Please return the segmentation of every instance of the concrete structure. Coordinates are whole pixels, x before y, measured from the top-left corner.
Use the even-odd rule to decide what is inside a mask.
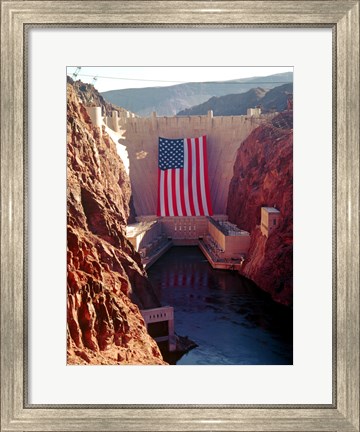
[[[204,240],[214,251],[219,260],[225,260],[229,259],[234,260],[239,260],[243,258],[248,251],[250,243],[250,234],[246,231],[240,229],[235,225],[227,221],[217,221],[209,216],[208,221],[208,234]]]
[[[174,311],[173,307],[166,306],[164,307],[156,308],[152,309],[140,310],[146,324],[147,329],[149,334],[153,337],[156,342],[168,342],[168,347],[169,351],[176,351],[176,340],[174,328]]]
[[[164,231],[168,237],[172,239],[174,245],[198,245],[198,239],[206,235],[207,231],[207,221],[206,217],[162,217],[161,222]]]
[[[168,238],[163,229],[162,225],[156,217],[151,217],[137,222],[137,223],[128,225],[126,229],[126,236],[133,246],[135,250],[139,252],[142,260],[143,267],[148,268],[162,256],[173,244]]]
[[[208,220],[206,216],[190,217],[159,217],[155,215],[149,215],[147,216],[140,216],[135,219],[143,225],[137,225],[138,227],[142,226],[143,228],[153,226],[155,220],[157,221],[161,227],[161,234],[169,239],[171,239],[174,245],[198,245],[198,240],[208,234]],[[227,215],[214,215],[212,219],[219,221],[227,221]],[[131,234],[131,227],[129,231],[129,237]],[[132,227],[133,225],[128,226]]]
[[[226,259],[219,257],[218,251],[212,244],[208,242],[206,238],[203,240],[199,240],[199,247],[207,259],[210,264],[214,269],[233,270],[240,270],[243,262],[245,258],[243,256],[238,260]]]
[[[137,252],[142,249],[151,243],[155,242],[157,239],[162,237],[162,231],[160,223],[156,219],[151,221],[145,221],[139,222],[135,224],[131,224],[126,227],[126,236],[132,244]]]
[[[250,243],[250,234],[246,231],[240,229],[235,225],[227,221],[227,216],[216,219],[212,217],[207,217],[207,233],[198,243],[199,247],[202,251],[213,268],[217,269],[238,270],[240,269],[248,251]]]
[[[124,130],[124,139],[121,143],[126,146],[129,155],[130,165],[130,174],[135,211],[139,215],[154,215],[157,209],[158,159],[158,136],[173,138],[207,136],[209,181],[213,211],[217,214],[222,214],[226,212],[228,191],[233,172],[237,151],[243,141],[251,132],[263,122],[268,122],[275,114],[263,115],[259,117],[249,116],[226,116],[214,117],[210,111],[208,115],[200,116],[174,117],[157,117],[155,112],[151,117],[144,118],[130,117],[119,117],[120,128]],[[144,173],[146,173],[146,181],[144,181]]]
[[[117,132],[119,132],[120,128],[119,127],[119,122],[118,111],[114,110],[112,111],[112,115],[111,117],[107,116],[105,120],[106,125],[114,131]]]
[[[256,107],[254,108],[248,108],[247,111],[247,116],[252,117],[260,117],[261,113],[261,109],[260,107]]]
[[[121,159],[124,165],[127,174],[129,175],[130,169],[130,163],[126,146],[122,145],[119,141],[123,139],[122,135],[123,131],[120,131],[116,132],[112,129],[106,125],[105,128],[106,133],[108,134],[113,141],[116,146],[116,148],[117,152]]]
[[[127,227],[127,237],[133,245],[136,250],[140,253],[143,265],[148,268],[155,262],[173,245],[179,246],[192,245],[199,246],[204,253],[210,263],[214,268],[233,269],[238,268],[248,251],[250,240],[250,234],[246,231],[240,229],[235,225],[227,221],[227,215],[218,215],[211,217],[163,217],[159,218],[154,215],[150,216],[142,216],[137,218],[138,222]]]
[[[271,232],[276,228],[279,222],[280,215],[280,211],[273,207],[262,207],[261,210],[261,230],[262,234],[268,237]]]
[[[136,217],[137,223],[128,225],[126,232],[127,237],[134,247],[140,254],[144,267],[148,268],[162,256],[171,246],[199,245],[204,243],[217,260],[240,259],[246,254],[250,238],[247,232],[239,229],[235,225],[227,222],[227,215],[215,215],[211,218],[205,217],[158,217],[154,215]]]
[[[94,126],[99,128],[100,130],[100,135],[102,132],[103,119],[102,114],[102,109],[101,107],[93,106],[88,106],[86,107],[85,107],[87,112]]]

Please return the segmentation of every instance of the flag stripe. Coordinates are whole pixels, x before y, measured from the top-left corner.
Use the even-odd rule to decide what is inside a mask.
[[[175,169],[175,187],[174,187],[176,195],[176,202],[177,214],[178,216],[182,216],[183,215],[181,203],[181,195],[180,176],[180,170],[183,170],[181,169]]]
[[[201,179],[203,174],[201,171],[201,162],[202,154],[201,156],[202,145],[200,150],[200,142],[199,138],[195,138],[196,150],[196,155],[197,171],[198,175],[196,177],[196,185],[198,200],[199,214],[203,216],[204,212],[202,201],[203,199],[201,187]]]
[[[157,203],[157,216],[161,216],[161,174],[162,170],[158,169],[158,179],[159,197]]]
[[[170,215],[174,215],[173,205],[172,194],[172,177],[173,171],[174,170],[170,169],[166,171],[168,172],[167,176],[167,185],[168,201],[169,213]]]
[[[193,191],[193,184],[192,180],[194,177],[192,157],[192,150],[191,139],[187,139],[188,157],[188,166],[187,164],[188,170],[188,188],[189,194],[190,212],[189,216],[194,216],[196,215],[194,206]]]
[[[187,212],[185,202],[185,197],[184,178],[184,169],[180,169],[180,195],[181,201],[182,215],[187,215]]]
[[[184,142],[184,194],[186,209],[186,215],[191,215],[190,201],[189,194],[189,156],[187,139],[185,139]]]
[[[199,147],[199,151],[200,173],[200,183],[201,195],[202,201],[201,199],[203,210],[203,214],[209,214],[208,210],[207,201],[205,182],[204,158],[205,149],[204,146],[204,137],[200,137]]]
[[[207,146],[207,137],[203,135],[203,141],[204,169],[205,189],[206,195],[206,199],[208,210],[208,215],[212,215],[213,214],[212,205],[210,197],[210,191],[208,173],[208,167]]]
[[[161,213],[160,213],[162,216],[166,214],[165,209],[165,192],[164,188],[165,176],[165,171],[161,170],[159,170],[160,172],[160,209]]]
[[[171,184],[172,190],[172,200],[173,212],[174,216],[178,216],[177,201],[177,197],[176,178],[176,170],[178,169],[173,169],[172,172],[172,186]]]
[[[164,173],[164,201],[165,215],[170,215],[169,211],[168,200],[168,171],[170,170],[165,170]]]

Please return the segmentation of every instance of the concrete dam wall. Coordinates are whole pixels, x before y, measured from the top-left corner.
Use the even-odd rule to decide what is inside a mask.
[[[211,111],[209,114],[204,116],[172,117],[156,117],[155,113],[149,118],[134,118],[120,119],[120,126],[123,131],[124,140],[119,141],[127,147],[130,163],[130,174],[135,210],[137,215],[155,215],[157,208],[158,157],[158,137],[175,138],[189,138],[207,135],[209,180],[210,184],[211,197],[214,214],[224,214],[226,210],[229,186],[238,149],[243,140],[257,127],[262,123],[269,121],[274,114],[257,116],[225,116],[213,117]]]

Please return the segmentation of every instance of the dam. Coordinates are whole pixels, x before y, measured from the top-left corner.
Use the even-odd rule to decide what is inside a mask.
[[[189,138],[207,135],[208,166],[210,193],[214,214],[226,214],[226,209],[229,186],[232,176],[237,151],[244,139],[256,128],[263,123],[267,123],[277,114],[273,113],[257,116],[252,115],[232,116],[213,116],[212,110],[206,115],[179,117],[157,117],[155,112],[151,117],[143,118],[131,117],[118,119],[119,128],[123,133],[120,139],[120,143],[126,146],[130,164],[130,176],[133,194],[133,199],[136,215],[143,216],[156,214],[157,206],[158,156],[158,143],[159,137],[176,138]],[[146,172],[146,181],[143,177]]]

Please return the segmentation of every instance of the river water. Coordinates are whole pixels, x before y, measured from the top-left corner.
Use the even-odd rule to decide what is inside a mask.
[[[292,310],[275,303],[253,283],[233,272],[222,270],[213,270],[202,253],[197,247],[173,247],[148,270],[148,275],[163,306],[173,306],[175,315],[175,331],[178,335],[187,336],[198,345],[178,360],[175,364],[182,365],[277,365],[292,364]]]

